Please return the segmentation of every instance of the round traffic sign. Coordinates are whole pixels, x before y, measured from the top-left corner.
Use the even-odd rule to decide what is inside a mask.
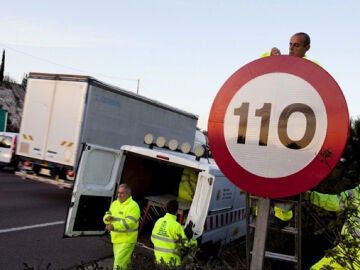
[[[337,83],[323,68],[308,60],[292,56],[264,57],[254,61],[237,70],[223,85],[215,98],[210,113],[208,125],[209,144],[215,161],[226,176],[241,189],[259,196],[274,198],[285,197],[295,195],[310,189],[324,179],[336,165],[340,158],[346,144],[349,126],[349,117],[346,102],[341,90]]]

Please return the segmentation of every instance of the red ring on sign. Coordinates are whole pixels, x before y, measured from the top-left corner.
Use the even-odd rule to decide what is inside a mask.
[[[209,117],[208,126],[208,131],[209,143],[213,157],[221,170],[229,180],[230,180],[237,186],[247,192],[260,196],[272,198],[277,198],[291,196],[301,193],[313,187],[323,180],[333,169],[340,159],[347,141],[349,129],[349,116],[346,102],[343,94],[339,86],[329,73],[317,64],[305,59],[293,56],[275,56],[262,58],[249,63],[238,70],[226,81],[217,94],[212,105]],[[227,109],[234,95],[247,83],[251,80],[259,76],[277,72],[292,74],[301,78],[309,83],[318,92],[325,106],[328,123],[325,139],[320,151],[308,165],[298,172],[285,177],[273,178],[262,177],[249,172],[236,162],[229,151],[226,144],[224,133],[224,120]]]

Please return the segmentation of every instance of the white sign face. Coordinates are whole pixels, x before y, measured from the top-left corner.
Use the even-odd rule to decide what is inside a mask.
[[[327,129],[327,118],[326,109],[322,100],[316,89],[303,79],[292,74],[278,72],[262,75],[251,80],[240,88],[231,100],[225,114],[224,123],[224,136],[228,150],[236,162],[244,169],[259,177],[276,178],[288,176],[301,170],[309,164],[319,152],[325,140]]]

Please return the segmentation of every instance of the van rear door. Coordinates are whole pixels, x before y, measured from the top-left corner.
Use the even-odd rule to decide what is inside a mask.
[[[75,181],[70,205],[68,211],[64,235],[66,237],[73,237],[83,235],[100,235],[105,233],[105,226],[102,219],[106,211],[108,210],[116,192],[121,156],[122,151],[88,144],[85,146],[81,156],[79,165]]]
[[[212,192],[214,184],[215,178],[214,176],[206,172],[199,172],[198,179],[194,197],[191,205],[187,219],[185,225],[186,230],[192,228],[193,233],[193,238],[197,238],[201,236],[203,232],[204,226],[205,221],[208,214],[209,204],[210,204]]]

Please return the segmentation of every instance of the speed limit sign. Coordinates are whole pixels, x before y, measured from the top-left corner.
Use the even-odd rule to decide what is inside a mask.
[[[208,129],[209,143],[215,161],[226,176],[241,189],[259,196],[277,198],[295,195],[310,189],[323,180],[332,170],[339,160],[346,144],[349,126],[349,118],[347,104],[340,88],[334,79],[321,67],[308,60],[292,56],[264,57],[254,61],[237,70],[223,85],[215,98],[209,116]]]

